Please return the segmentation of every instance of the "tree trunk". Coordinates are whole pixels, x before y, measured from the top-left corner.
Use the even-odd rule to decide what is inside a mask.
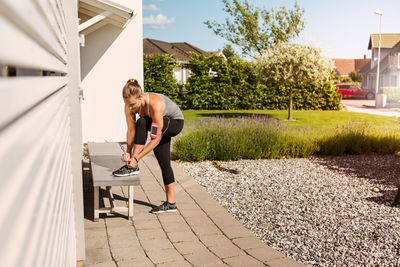
[[[292,120],[292,94],[293,90],[291,86],[290,88],[289,95],[289,104],[288,106],[289,110],[288,115],[288,120]]]

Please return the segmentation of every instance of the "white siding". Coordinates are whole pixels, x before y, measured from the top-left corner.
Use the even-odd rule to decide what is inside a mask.
[[[63,9],[72,8],[77,1],[43,0],[5,0],[0,2],[0,30],[2,34],[0,45],[0,65],[22,67],[31,70],[24,73],[31,76],[19,77],[0,77],[0,202],[2,206],[2,216],[0,216],[0,257],[2,266],[13,267],[56,266],[76,266],[76,243],[75,214],[71,157],[71,133],[70,100],[71,90],[77,90],[69,83],[68,68],[69,61],[67,29],[75,19],[70,16],[66,17]],[[33,76],[43,70],[56,72],[56,77]]]

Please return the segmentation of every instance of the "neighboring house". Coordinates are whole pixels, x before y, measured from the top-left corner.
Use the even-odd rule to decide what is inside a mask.
[[[3,37],[0,43],[0,154],[0,201],[2,208],[0,219],[1,266],[13,267],[40,266],[72,267],[85,258],[85,246],[82,175],[82,128],[86,129],[85,141],[124,140],[126,132],[121,91],[124,84],[132,75],[142,82],[142,1],[124,1],[128,7],[109,0],[72,0],[16,1],[0,1],[0,26]],[[82,98],[81,87],[85,91]],[[79,44],[84,45],[80,52]]]
[[[370,62],[370,59],[367,59],[365,55],[363,59],[331,59],[334,61],[335,67],[336,76],[348,77],[351,72],[355,72],[358,73],[364,66]]]
[[[190,70],[184,66],[189,63],[190,57],[189,52],[198,53],[196,54],[205,55],[219,54],[222,52],[208,52],[186,42],[176,42],[170,43],[158,40],[146,38],[143,41],[143,53],[146,55],[150,55],[155,54],[159,55],[168,54],[174,57],[180,65],[174,71],[174,76],[178,83],[182,85],[186,84],[186,82],[190,75]]]
[[[381,44],[380,67],[380,76],[379,87],[400,87],[400,54],[399,56],[400,48],[400,34],[382,34]],[[376,81],[378,53],[379,34],[371,34],[369,41],[368,48],[372,50],[372,58],[371,62],[363,67],[360,72],[363,76],[362,83],[362,87],[368,89],[376,90]]]

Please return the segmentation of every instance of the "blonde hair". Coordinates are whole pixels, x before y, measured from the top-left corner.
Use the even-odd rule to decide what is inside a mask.
[[[123,94],[123,98],[128,98],[132,96],[137,97],[139,97],[142,93],[142,89],[139,83],[136,79],[129,79],[124,86],[122,94]]]

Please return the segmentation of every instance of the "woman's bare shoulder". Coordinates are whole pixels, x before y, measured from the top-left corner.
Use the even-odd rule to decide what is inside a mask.
[[[150,93],[150,103],[151,115],[154,115],[154,113],[163,113],[165,108],[165,104],[163,99],[161,96],[161,95],[154,93]]]

